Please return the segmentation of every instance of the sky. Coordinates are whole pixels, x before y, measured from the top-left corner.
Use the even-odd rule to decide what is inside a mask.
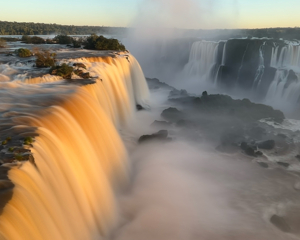
[[[52,0],[48,1],[44,0],[1,0],[0,17],[1,22],[2,21],[53,23],[68,25],[114,26],[127,27],[148,26],[153,27],[157,26],[164,27],[197,29],[250,28],[283,27],[300,27],[300,0]]]

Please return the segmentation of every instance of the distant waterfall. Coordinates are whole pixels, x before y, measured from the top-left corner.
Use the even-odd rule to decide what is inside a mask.
[[[120,56],[106,61],[83,59],[76,59],[87,64],[87,69],[97,75],[96,83],[79,87],[66,83],[54,83],[58,80],[54,76],[52,85],[42,84],[29,85],[19,82],[6,84],[18,98],[10,100],[6,94],[1,102],[10,101],[9,106],[16,104],[25,107],[12,119],[16,126],[29,126],[37,127],[37,136],[33,145],[32,150],[36,166],[29,162],[23,163],[9,171],[9,177],[15,185],[12,198],[6,205],[0,218],[0,239],[19,240],[61,240],[104,239],[109,230],[113,225],[116,219],[116,212],[114,194],[114,187],[126,180],[126,151],[116,129],[116,125],[127,120],[135,108],[136,103],[145,104],[149,93],[145,79],[139,65],[133,56]],[[49,101],[54,94],[60,100],[52,103],[44,103],[45,99]],[[38,113],[25,112],[30,103],[32,108],[38,109]],[[27,95],[22,97],[23,88],[33,96],[31,100]],[[29,103],[23,104],[26,99]],[[37,78],[34,83],[38,82]]]
[[[279,46],[277,46],[272,49],[271,66],[275,68],[281,68],[286,67],[300,69],[300,45],[289,44],[289,45],[282,47],[281,51],[279,51]]]
[[[189,76],[194,77],[201,79],[201,81],[206,81],[210,79],[211,77],[211,71],[214,66],[217,62],[218,51],[218,47],[219,43],[216,42],[200,41],[198,42],[193,43],[190,54],[189,58],[189,62],[185,66],[183,71]]]
[[[270,39],[228,39],[230,40],[215,42],[202,40],[193,43],[190,53],[189,60],[182,70],[183,74],[183,78],[195,80],[202,82],[213,83],[219,87],[227,89],[242,89],[245,93],[260,99],[260,100],[272,98],[280,99],[284,97],[283,101],[291,101],[294,105],[300,98],[300,44],[295,42],[278,41]]]
[[[277,69],[275,76],[271,84],[267,94],[266,99],[269,101],[281,99],[288,102],[293,103],[297,103],[300,99],[300,45],[295,45],[291,43],[281,48],[278,46],[276,46],[272,49],[271,66]]]

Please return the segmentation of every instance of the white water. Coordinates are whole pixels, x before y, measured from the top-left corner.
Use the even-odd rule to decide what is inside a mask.
[[[259,64],[255,77],[254,82],[254,86],[260,87],[259,86],[261,82],[261,80],[263,76],[265,67],[264,62],[264,58],[263,49],[266,43],[265,41],[263,44],[263,45],[260,46],[259,51]]]
[[[55,77],[51,85],[40,84],[30,85],[19,83],[11,83],[16,90],[26,88],[27,92],[30,88],[33,99],[37,90],[42,89],[42,93],[46,99],[55,93],[59,98],[59,103],[55,101],[54,106],[43,108],[45,109],[37,114],[27,114],[23,117],[16,117],[12,119],[16,125],[36,126],[38,135],[33,144],[32,150],[37,168],[28,161],[20,164],[9,172],[9,177],[15,185],[13,197],[6,205],[0,218],[0,239],[15,240],[92,239],[102,239],[106,237],[116,220],[116,210],[114,192],[115,186],[120,184],[126,180],[126,151],[115,127],[128,119],[134,111],[136,102],[144,106],[148,96],[148,89],[142,72],[136,60],[130,55],[128,61],[123,55],[114,59],[109,58],[100,62],[83,60],[90,70],[99,75],[95,84],[78,87],[71,85],[55,85]],[[20,105],[23,101],[17,98],[10,100],[11,104]],[[32,99],[31,107],[35,107]],[[71,91],[60,91],[66,89]],[[30,102],[27,97],[23,97]]]
[[[209,81],[211,77],[211,71],[213,67],[217,62],[217,58],[218,48],[219,43],[217,42],[200,41],[198,42],[194,42],[192,46],[189,58],[189,61],[184,68],[183,72],[184,71],[186,75],[192,78],[195,77],[199,78],[200,81]]]
[[[266,98],[267,102],[272,102],[280,100],[285,104],[296,104],[299,99],[300,95],[300,45],[295,45],[290,43],[289,45],[285,46],[279,52],[279,46],[274,47],[272,50],[271,64],[270,62],[271,67],[277,68],[275,76],[271,84],[267,93]],[[288,70],[293,70],[296,75],[298,80],[287,85],[286,86],[288,75]]]

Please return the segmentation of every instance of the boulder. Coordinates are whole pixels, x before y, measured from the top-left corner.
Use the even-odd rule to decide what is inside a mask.
[[[138,111],[143,110],[145,109],[139,104],[136,104],[136,108]]]
[[[256,157],[256,155],[254,149],[248,146],[244,151],[247,155],[251,156]]]
[[[286,222],[284,218],[277,215],[274,215],[270,218],[270,222],[274,225],[279,229],[284,232],[291,232],[291,229],[287,222]]]
[[[82,63],[74,63],[73,66],[78,68],[82,68],[86,69],[86,66]]]
[[[84,79],[86,79],[90,78],[90,76],[89,72],[85,72],[87,73],[84,73],[80,76]]]
[[[277,162],[278,165],[288,168],[286,167],[289,167],[290,164],[289,163],[281,162]]]
[[[260,166],[264,168],[268,168],[268,164],[264,162],[257,162]]]
[[[260,151],[256,151],[255,154],[257,156],[263,156],[263,153]]]
[[[163,141],[168,140],[168,131],[166,130],[162,130],[158,131],[158,132],[151,135],[144,135],[139,138],[138,142],[141,143],[146,142],[152,140],[156,140]]]
[[[266,140],[268,141],[264,141],[257,144],[258,148],[263,149],[270,150],[274,148],[275,146],[275,141],[273,140]]]
[[[167,120],[172,121],[170,122],[175,122],[184,118],[184,114],[176,108],[170,107],[170,108],[163,110],[163,113],[162,111],[161,116]]]

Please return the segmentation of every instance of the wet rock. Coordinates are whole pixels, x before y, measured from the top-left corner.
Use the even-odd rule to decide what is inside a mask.
[[[90,78],[90,76],[89,72],[85,72],[87,73],[84,73],[80,76],[84,79],[86,79]]]
[[[250,156],[256,157],[257,156],[254,148],[256,147],[249,146],[246,142],[242,142],[240,146],[240,147],[245,153],[246,154]]]
[[[286,222],[284,218],[277,215],[274,215],[270,218],[270,222],[274,225],[279,229],[284,232],[291,232],[291,229],[287,222]]]
[[[162,111],[161,116],[167,120],[172,121],[170,122],[175,122],[179,120],[184,119],[184,114],[176,108],[170,107],[170,108],[163,110],[163,113]]]
[[[258,148],[263,149],[270,150],[274,148],[275,146],[275,141],[273,140],[266,140],[268,141],[264,141],[257,144]]]
[[[138,111],[143,110],[145,109],[139,104],[138,105],[137,103],[136,108]]]
[[[300,161],[300,155],[296,155],[295,157]]]
[[[141,143],[146,142],[150,140],[158,140],[163,141],[168,139],[168,131],[166,130],[162,130],[158,131],[158,132],[151,135],[144,135],[139,138],[138,142]]]
[[[246,142],[242,142],[240,146],[242,150],[246,150],[248,148],[248,144]]]
[[[264,162],[257,162],[260,166],[264,168],[268,168],[268,164]]]
[[[255,154],[257,156],[263,156],[263,153],[260,151],[256,151]]]
[[[278,165],[288,168],[286,167],[289,167],[290,164],[289,163],[281,162],[277,162]]]
[[[150,79],[151,78],[146,78],[148,85],[149,89],[157,89],[162,88],[170,90],[174,90],[174,88],[165,83],[161,82],[157,79],[156,78]]]
[[[250,156],[256,157],[256,155],[254,149],[248,146],[246,149],[247,150],[244,150],[245,153]]]
[[[74,63],[73,66],[78,68],[82,68],[86,69],[86,66],[82,63]]]

